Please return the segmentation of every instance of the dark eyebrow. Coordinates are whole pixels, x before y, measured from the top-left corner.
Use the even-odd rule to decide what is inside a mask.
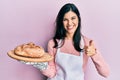
[[[71,17],[75,17],[77,16],[73,16]]]
[[[70,18],[76,18],[78,16],[73,16]],[[63,20],[67,20],[67,18],[63,18]]]

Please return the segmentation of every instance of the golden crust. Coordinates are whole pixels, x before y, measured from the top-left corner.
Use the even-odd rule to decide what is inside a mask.
[[[33,43],[31,41],[31,43],[20,45],[15,48],[14,51],[15,54],[20,56],[29,57],[40,57],[44,55],[44,49],[41,47],[37,46]]]
[[[33,62],[44,62],[49,61],[53,59],[53,56],[49,55],[51,54],[46,53],[42,47],[36,46],[34,43],[30,42],[32,43],[24,44],[20,45],[15,48],[15,49],[10,51],[7,53],[9,57],[13,58],[13,59],[26,61]]]

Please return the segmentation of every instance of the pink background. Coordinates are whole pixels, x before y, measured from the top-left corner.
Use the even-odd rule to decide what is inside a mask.
[[[0,80],[44,80],[45,78],[39,71],[31,66],[26,65],[22,64],[17,61],[14,60],[7,56],[7,52],[12,49],[17,45],[29,42],[33,42],[37,44],[38,45],[42,46],[46,49],[47,44],[48,40],[52,38],[54,31],[54,22],[56,17],[59,10],[65,3],[69,2],[73,2],[77,6],[80,11],[82,20],[82,32],[87,36],[95,40],[96,43],[98,47],[106,61],[109,65],[111,70],[111,72],[110,76],[106,79],[97,74],[97,72],[91,60],[89,62],[88,70],[86,73],[86,80],[119,80],[120,70],[120,60],[119,56],[120,56],[119,52],[120,48],[119,46],[120,42],[120,13],[120,1],[118,0],[67,0],[69,1],[61,0],[50,0],[52,1],[46,0],[0,0]]]

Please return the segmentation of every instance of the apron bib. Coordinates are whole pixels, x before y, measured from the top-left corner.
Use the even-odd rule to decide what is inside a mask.
[[[85,52],[80,52],[80,56],[70,54],[66,53],[60,52],[60,48],[58,48],[57,51],[55,59],[56,64],[56,68],[57,72],[55,77],[46,79],[49,80],[84,80],[84,74],[82,66],[83,66],[83,53]]]

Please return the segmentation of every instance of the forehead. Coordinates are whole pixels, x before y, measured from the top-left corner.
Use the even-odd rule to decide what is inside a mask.
[[[74,17],[75,16],[76,17],[77,16],[75,12],[71,11],[70,11],[66,13],[65,12],[64,18]]]

